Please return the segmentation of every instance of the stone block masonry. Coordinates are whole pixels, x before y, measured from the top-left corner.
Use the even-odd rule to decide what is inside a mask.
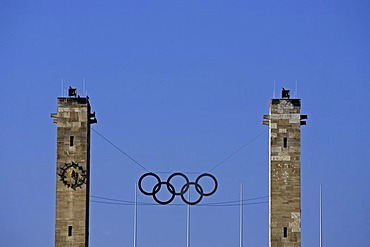
[[[58,112],[50,115],[54,118],[54,123],[57,123],[57,151],[56,174],[56,204],[55,227],[55,247],[87,247],[89,236],[89,210],[90,156],[90,124],[97,121],[91,119],[90,104],[87,97],[60,97],[58,100]]]
[[[264,124],[269,126],[269,247],[301,247],[301,178],[300,127],[306,123],[300,120],[308,117],[300,114],[301,107],[301,103],[300,99],[291,99],[288,97],[284,97],[284,89],[282,99],[272,99],[270,105],[269,115],[264,115]]]

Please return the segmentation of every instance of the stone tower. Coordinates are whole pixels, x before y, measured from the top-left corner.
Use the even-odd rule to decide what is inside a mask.
[[[89,194],[90,152],[90,124],[96,123],[95,113],[90,114],[90,105],[88,97],[81,97],[76,95],[76,90],[70,87],[69,92],[69,97],[58,97],[58,112],[50,115],[54,118],[54,123],[57,123],[57,151],[56,174],[56,207],[55,230],[55,247],[87,247],[89,236]]]
[[[301,125],[306,125],[306,122],[301,120],[307,119],[307,115],[300,115],[301,103],[300,99],[290,99],[290,91],[283,89],[281,99],[272,99],[270,103],[269,115],[264,115],[264,124],[269,126],[269,247],[301,247],[301,161],[301,155],[300,151],[301,147],[300,129]]]

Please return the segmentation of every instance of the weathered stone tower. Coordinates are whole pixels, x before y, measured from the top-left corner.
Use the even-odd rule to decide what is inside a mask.
[[[50,115],[55,118],[54,123],[57,123],[57,152],[56,175],[56,208],[55,231],[55,247],[87,247],[89,236],[89,194],[90,152],[90,124],[96,123],[95,113],[91,114],[89,101],[88,97],[81,97],[76,95],[76,89],[69,88],[69,97],[58,97],[58,112]]]
[[[301,120],[307,119],[307,115],[300,115],[301,103],[300,99],[290,99],[290,91],[283,89],[281,99],[272,99],[270,103],[269,115],[264,115],[264,124],[269,126],[269,247],[301,247],[301,168],[301,156],[300,151],[301,147],[300,130],[301,125],[305,125],[307,123]]]

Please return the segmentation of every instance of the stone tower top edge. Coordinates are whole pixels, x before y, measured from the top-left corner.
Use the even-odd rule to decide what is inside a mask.
[[[270,125],[272,120],[275,119],[280,119],[284,118],[293,117],[295,114],[294,118],[298,118],[294,121],[302,125],[306,125],[306,121],[303,121],[308,118],[307,115],[302,115],[300,114],[301,110],[301,99],[296,98],[292,99],[290,97],[290,90],[283,88],[282,87],[282,91],[281,98],[278,99],[276,98],[271,99],[270,103],[270,107],[269,114],[262,117],[264,118],[263,123],[265,125]]]
[[[271,107],[275,106],[273,105],[278,105],[283,104],[283,105],[287,104],[290,105],[295,108],[300,108],[301,106],[301,99],[295,98],[291,99],[290,96],[290,90],[286,89],[283,86],[281,93],[281,98],[275,98],[271,99]]]
[[[97,123],[97,120],[95,116],[95,112],[90,113],[91,107],[90,103],[89,98],[88,96],[81,96],[77,95],[77,89],[75,88],[69,87],[68,92],[68,96],[64,96],[60,97],[57,98],[58,106],[58,111],[57,113],[53,113],[52,112],[51,117],[56,119],[53,120],[54,123],[58,123],[58,119],[61,117],[69,117],[69,115],[63,115],[63,112],[68,112],[72,110],[70,109],[75,109],[71,111],[80,111],[79,109],[86,109],[81,111],[85,111],[86,111],[88,119],[89,124],[93,124]]]
[[[283,87],[281,93],[281,97],[279,98],[272,98],[272,101],[277,102],[279,102],[279,100],[283,100],[296,101],[300,101],[300,99],[298,98],[294,98],[296,97],[292,98],[290,96],[290,90]]]
[[[59,97],[57,98],[58,102],[58,104],[70,104],[87,105],[85,106],[90,107],[90,103],[89,98],[88,96],[84,97],[83,97],[77,96],[79,97]]]
[[[271,104],[274,105],[280,104],[282,102],[290,102],[293,106],[297,106],[297,107],[301,106],[301,99],[271,99]]]
[[[58,102],[76,102],[80,104],[86,104],[90,105],[89,100],[89,98],[86,94],[86,96],[81,96],[77,94],[77,89],[70,86],[69,87],[68,92],[68,96],[64,96],[58,97]]]

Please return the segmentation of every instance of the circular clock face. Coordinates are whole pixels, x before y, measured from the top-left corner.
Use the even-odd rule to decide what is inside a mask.
[[[65,164],[61,169],[60,173],[58,174],[61,178],[60,180],[69,188],[76,190],[77,187],[82,187],[82,185],[86,183],[86,170],[81,166],[73,162],[71,163],[73,164]]]

